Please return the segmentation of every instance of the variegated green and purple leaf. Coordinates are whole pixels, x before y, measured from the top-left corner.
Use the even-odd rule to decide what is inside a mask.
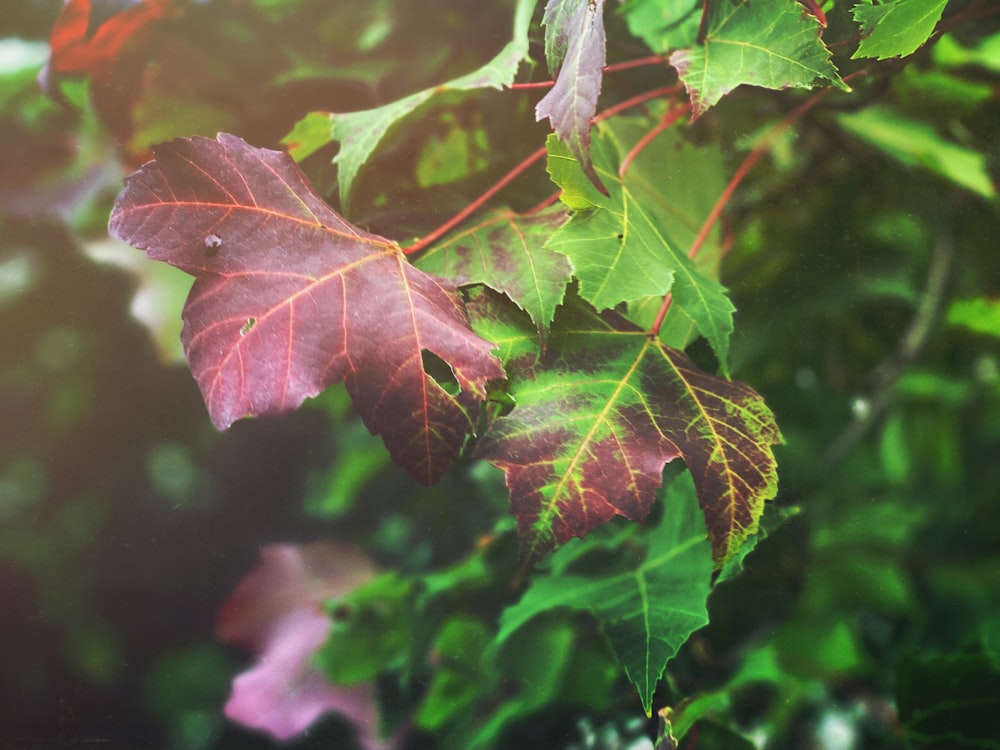
[[[477,446],[477,454],[506,471],[511,510],[517,518],[523,558],[536,559],[574,537],[581,537],[618,515],[637,521],[645,519],[658,493],[664,464],[680,457],[691,471],[717,563],[724,562],[756,528],[765,502],[777,493],[776,465],[771,447],[781,441],[773,416],[759,395],[746,385],[700,371],[683,352],[672,349],[613,312],[599,314],[578,298],[571,296],[556,315],[546,353],[538,350],[530,323],[509,313],[486,293],[471,298],[469,307],[475,331],[500,343],[515,406],[509,414],[495,418]]]

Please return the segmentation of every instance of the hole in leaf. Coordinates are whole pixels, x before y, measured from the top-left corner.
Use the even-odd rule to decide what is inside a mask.
[[[450,365],[431,351],[425,349],[421,351],[423,371],[436,381],[448,394],[453,395],[459,394],[460,386]]]
[[[624,237],[623,233],[619,233],[616,238],[620,241],[624,239]]]
[[[205,247],[209,252],[216,251],[220,248],[223,242],[221,237],[218,235],[213,233],[205,236],[203,241]]]
[[[488,384],[487,400],[495,406],[496,412],[495,417],[504,416],[512,411],[516,404],[514,397],[507,389],[506,381],[498,381]]]
[[[240,335],[245,336],[248,332],[254,328],[257,322],[257,318],[250,317],[240,330]]]

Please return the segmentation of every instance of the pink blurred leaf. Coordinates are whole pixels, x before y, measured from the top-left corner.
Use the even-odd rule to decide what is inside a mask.
[[[261,550],[258,566],[240,583],[220,610],[217,633],[220,640],[252,650],[258,657],[257,665],[234,678],[232,691],[224,713],[232,721],[266,732],[283,741],[302,733],[323,714],[334,711],[355,725],[360,743],[370,750],[390,747],[394,743],[380,738],[377,731],[378,713],[371,686],[366,684],[347,687],[331,685],[313,663],[314,653],[325,643],[332,623],[323,609],[323,601],[344,595],[374,577],[376,571],[366,557],[353,548],[320,542],[303,545],[268,545]]]

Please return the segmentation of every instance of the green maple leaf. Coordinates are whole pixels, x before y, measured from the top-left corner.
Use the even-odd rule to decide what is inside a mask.
[[[510,42],[496,55],[480,68],[450,81],[422,90],[377,108],[347,113],[313,112],[303,118],[283,140],[293,158],[299,162],[332,141],[340,141],[340,149],[334,161],[338,166],[338,185],[342,205],[346,206],[349,200],[351,187],[359,171],[391,126],[437,95],[449,91],[465,91],[486,88],[505,88],[512,84],[520,63],[528,57],[529,45],[528,33],[531,19],[537,0],[518,0],[515,10],[513,37]]]
[[[531,317],[543,338],[570,281],[572,267],[567,257],[543,245],[567,219],[566,211],[558,206],[532,215],[520,215],[508,209],[494,211],[470,226],[433,247],[417,261],[416,265],[423,270],[449,279],[461,286],[480,283],[505,294]]]
[[[517,517],[523,557],[531,561],[575,537],[581,537],[618,515],[641,522],[646,516],[659,490],[664,464],[680,457],[692,472],[717,563],[723,564],[756,529],[765,501],[776,494],[776,467],[771,447],[781,440],[774,418],[760,396],[747,386],[700,371],[684,353],[669,347],[614,313],[599,314],[574,295],[570,294],[554,320],[546,352],[540,352],[532,326],[486,293],[471,296],[468,306],[474,331],[496,343],[506,367],[515,406],[508,415],[494,419],[476,447],[477,454],[506,471],[512,513]]]
[[[802,6],[790,0],[708,0],[702,26],[707,30],[701,43],[672,53],[670,60],[688,91],[693,107],[692,116],[697,118],[740,84],[748,84],[772,89],[811,88],[817,79],[826,79],[844,90],[848,90],[830,59],[831,53],[821,41],[819,23],[815,17],[803,12]]]
[[[631,147],[638,127],[628,121],[622,124],[601,122],[592,146],[593,161],[609,192],[605,197],[591,185],[565,147],[550,136],[548,168],[552,179],[563,189],[562,201],[575,212],[572,219],[551,238],[547,247],[565,254],[572,261],[582,297],[601,310],[672,292],[675,303],[692,321],[714,350],[725,373],[734,308],[723,286],[698,269],[687,253],[707,206],[696,172],[684,174],[674,168],[668,148],[679,144],[669,137],[660,148],[641,153],[622,179],[618,174],[618,162]],[[686,204],[679,194],[689,189],[698,203]],[[706,163],[710,180],[716,159],[710,157]],[[678,160],[680,165],[691,161],[686,157]]]
[[[645,711],[650,714],[654,691],[666,665],[693,632],[708,623],[706,601],[711,589],[712,557],[690,474],[682,473],[666,489],[664,516],[658,528],[651,532],[643,560],[633,569],[592,576],[564,572],[563,557],[573,558],[586,543],[570,545],[557,552],[552,561],[553,573],[534,579],[522,599],[503,613],[497,642],[502,644],[512,633],[538,614],[556,608],[563,607],[592,612],[600,622],[629,678],[637,688]]]
[[[852,8],[852,14],[866,35],[851,59],[872,58],[883,59],[910,55],[926,42],[939,21],[948,0],[889,0],[878,5],[872,5],[860,2]]]

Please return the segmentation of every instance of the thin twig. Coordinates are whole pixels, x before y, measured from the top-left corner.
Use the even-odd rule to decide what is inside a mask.
[[[525,90],[545,88],[551,88],[556,83],[552,80],[548,80],[544,81],[520,83],[515,83],[510,86],[510,90]]]
[[[525,212],[525,215],[533,215],[547,208],[559,200],[561,191],[557,190],[541,201],[536,205]]]
[[[689,103],[667,111],[659,123],[642,137],[622,160],[618,171],[619,177],[623,178],[629,166],[636,156],[657,136],[675,123],[681,117],[693,108]]]
[[[742,162],[707,216],[689,250],[688,257],[694,260],[722,212],[740,183],[749,172],[769,150],[775,138],[796,122],[807,112],[829,94],[833,90],[828,88],[822,90],[794,109],[762,136]],[[672,295],[668,292],[665,296],[660,309],[650,329],[650,335],[657,336],[672,302]],[[844,79],[864,75],[866,71],[859,71]]]
[[[442,225],[412,244],[401,249],[405,255],[413,255],[427,248],[434,242],[452,230],[481,207],[498,192],[529,167],[546,155],[546,148],[542,147],[528,156],[495,184]],[[671,86],[652,90],[630,98],[604,110],[593,119],[594,123],[625,110],[656,98],[678,91],[678,86]],[[550,197],[540,206],[532,210],[539,210],[554,200]]]
[[[658,55],[654,55],[641,58],[634,59],[608,65],[603,68],[602,73],[614,73],[641,67],[662,64],[665,62],[665,57]],[[541,88],[549,88],[553,86],[555,82],[551,80],[544,81],[523,83],[515,83],[510,86],[511,90],[527,90]]]
[[[596,122],[609,118],[626,110],[657,98],[665,97],[680,90],[680,85],[667,86],[644,92],[609,107],[594,117],[593,121]]]
[[[955,247],[951,235],[943,233],[938,235],[933,246],[931,260],[924,289],[920,296],[916,309],[908,327],[892,353],[872,371],[872,395],[866,399],[867,407],[863,413],[848,423],[826,449],[819,462],[826,470],[838,464],[873,426],[890,403],[898,381],[909,367],[914,363],[928,342],[942,309],[955,255]]]
[[[666,59],[660,55],[653,55],[634,59],[608,65],[602,71],[608,73],[618,72],[639,67],[661,64],[665,63]]]
[[[412,255],[428,247],[435,241],[449,232],[477,210],[515,178],[540,159],[546,155],[546,147],[541,147],[526,158],[496,183],[454,216],[436,229],[416,242],[402,249],[404,255]]]

